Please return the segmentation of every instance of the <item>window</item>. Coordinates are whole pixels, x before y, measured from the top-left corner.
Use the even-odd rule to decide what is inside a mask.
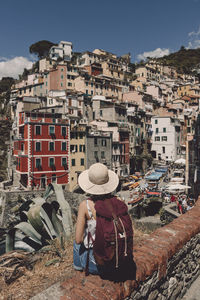
[[[81,158],[81,162],[80,160],[81,163],[81,166],[84,166],[84,158]]]
[[[66,157],[62,157],[62,165],[63,167],[67,167],[67,158]]]
[[[72,159],[71,162],[72,166],[75,166],[75,159]]]
[[[56,174],[52,174],[52,183],[55,182],[56,182]]]
[[[31,113],[31,118],[32,120],[36,120],[37,118],[37,116],[34,112],[32,115]]]
[[[162,141],[167,141],[167,136],[163,136],[162,139]]]
[[[41,142],[36,142],[35,146],[36,144],[35,149],[37,151],[41,151]]]
[[[163,133],[166,133],[166,128],[163,128]]]
[[[54,142],[49,142],[49,151],[55,151],[55,147]]]
[[[77,152],[78,150],[78,146],[76,145],[70,145],[70,152]]]
[[[155,141],[160,141],[160,137],[158,135],[156,138],[155,136]]]
[[[104,159],[105,157],[105,152],[103,151],[101,151],[101,158]]]
[[[107,140],[106,139],[102,139],[102,146],[107,146]]]
[[[61,75],[61,79],[65,78],[63,77],[65,76]]]
[[[67,143],[66,142],[62,142],[62,151],[66,151],[67,147]]]
[[[94,146],[97,146],[98,145],[98,141],[96,137],[94,139]]]
[[[85,152],[85,145],[79,145],[79,152]]]
[[[104,111],[100,110],[100,116],[103,116],[103,112]]]
[[[94,151],[94,157],[95,159],[98,158],[98,151]]]
[[[52,167],[54,166],[54,158],[49,158],[49,166]]]
[[[55,126],[49,126],[49,135],[54,135],[55,133]]]
[[[162,152],[165,153],[165,147],[162,147]]]
[[[65,137],[66,135],[66,127],[62,126],[61,129],[61,135]]]
[[[159,131],[159,128],[156,128],[156,133],[160,132]]]
[[[39,169],[41,168],[41,159],[40,158],[36,158],[35,164],[36,162],[36,168]]]
[[[156,118],[155,123],[156,124],[158,124],[158,120]]]

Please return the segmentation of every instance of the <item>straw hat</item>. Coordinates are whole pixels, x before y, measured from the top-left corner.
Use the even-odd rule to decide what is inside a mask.
[[[110,170],[104,165],[100,163],[96,163],[92,165],[91,165],[89,169],[84,171],[79,175],[78,182],[80,187],[86,192],[90,194],[97,195],[107,194],[113,192],[117,187],[119,183],[119,179],[117,174],[114,172]]]

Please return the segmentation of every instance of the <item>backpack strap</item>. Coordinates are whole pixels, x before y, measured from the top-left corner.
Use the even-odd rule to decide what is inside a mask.
[[[90,248],[88,248],[87,251],[87,256],[86,265],[85,272],[85,276],[88,276],[89,274],[89,260]],[[88,241],[88,246],[89,244],[90,238],[94,244],[94,241],[90,232],[88,231],[87,239]]]
[[[114,222],[116,226],[118,231],[121,233],[123,233],[123,227],[122,227],[118,217],[114,211],[113,206],[110,200],[108,199],[106,199],[104,200],[106,205],[108,209],[111,213],[113,218],[113,222]]]

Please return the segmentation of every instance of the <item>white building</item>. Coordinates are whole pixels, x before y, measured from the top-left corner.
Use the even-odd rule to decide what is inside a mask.
[[[57,60],[59,58],[60,58],[66,61],[70,61],[72,56],[72,44],[71,42],[63,41],[59,41],[61,42],[57,45],[59,46],[53,46],[50,48],[49,55],[50,59]]]
[[[181,156],[181,145],[180,147],[181,139],[181,129],[180,120],[167,116],[162,117],[160,116],[154,116],[151,120],[153,134],[152,135],[152,153],[153,155],[156,159],[169,160],[175,161],[177,159]]]

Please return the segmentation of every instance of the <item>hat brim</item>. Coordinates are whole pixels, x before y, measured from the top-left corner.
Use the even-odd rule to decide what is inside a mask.
[[[99,195],[108,194],[114,191],[117,187],[119,183],[119,179],[118,175],[114,172],[110,170],[108,170],[108,173],[109,179],[107,183],[100,185],[95,184],[90,181],[89,179],[88,172],[90,170],[85,170],[79,175],[78,179],[78,183],[82,190],[86,192],[87,193],[94,195]]]

